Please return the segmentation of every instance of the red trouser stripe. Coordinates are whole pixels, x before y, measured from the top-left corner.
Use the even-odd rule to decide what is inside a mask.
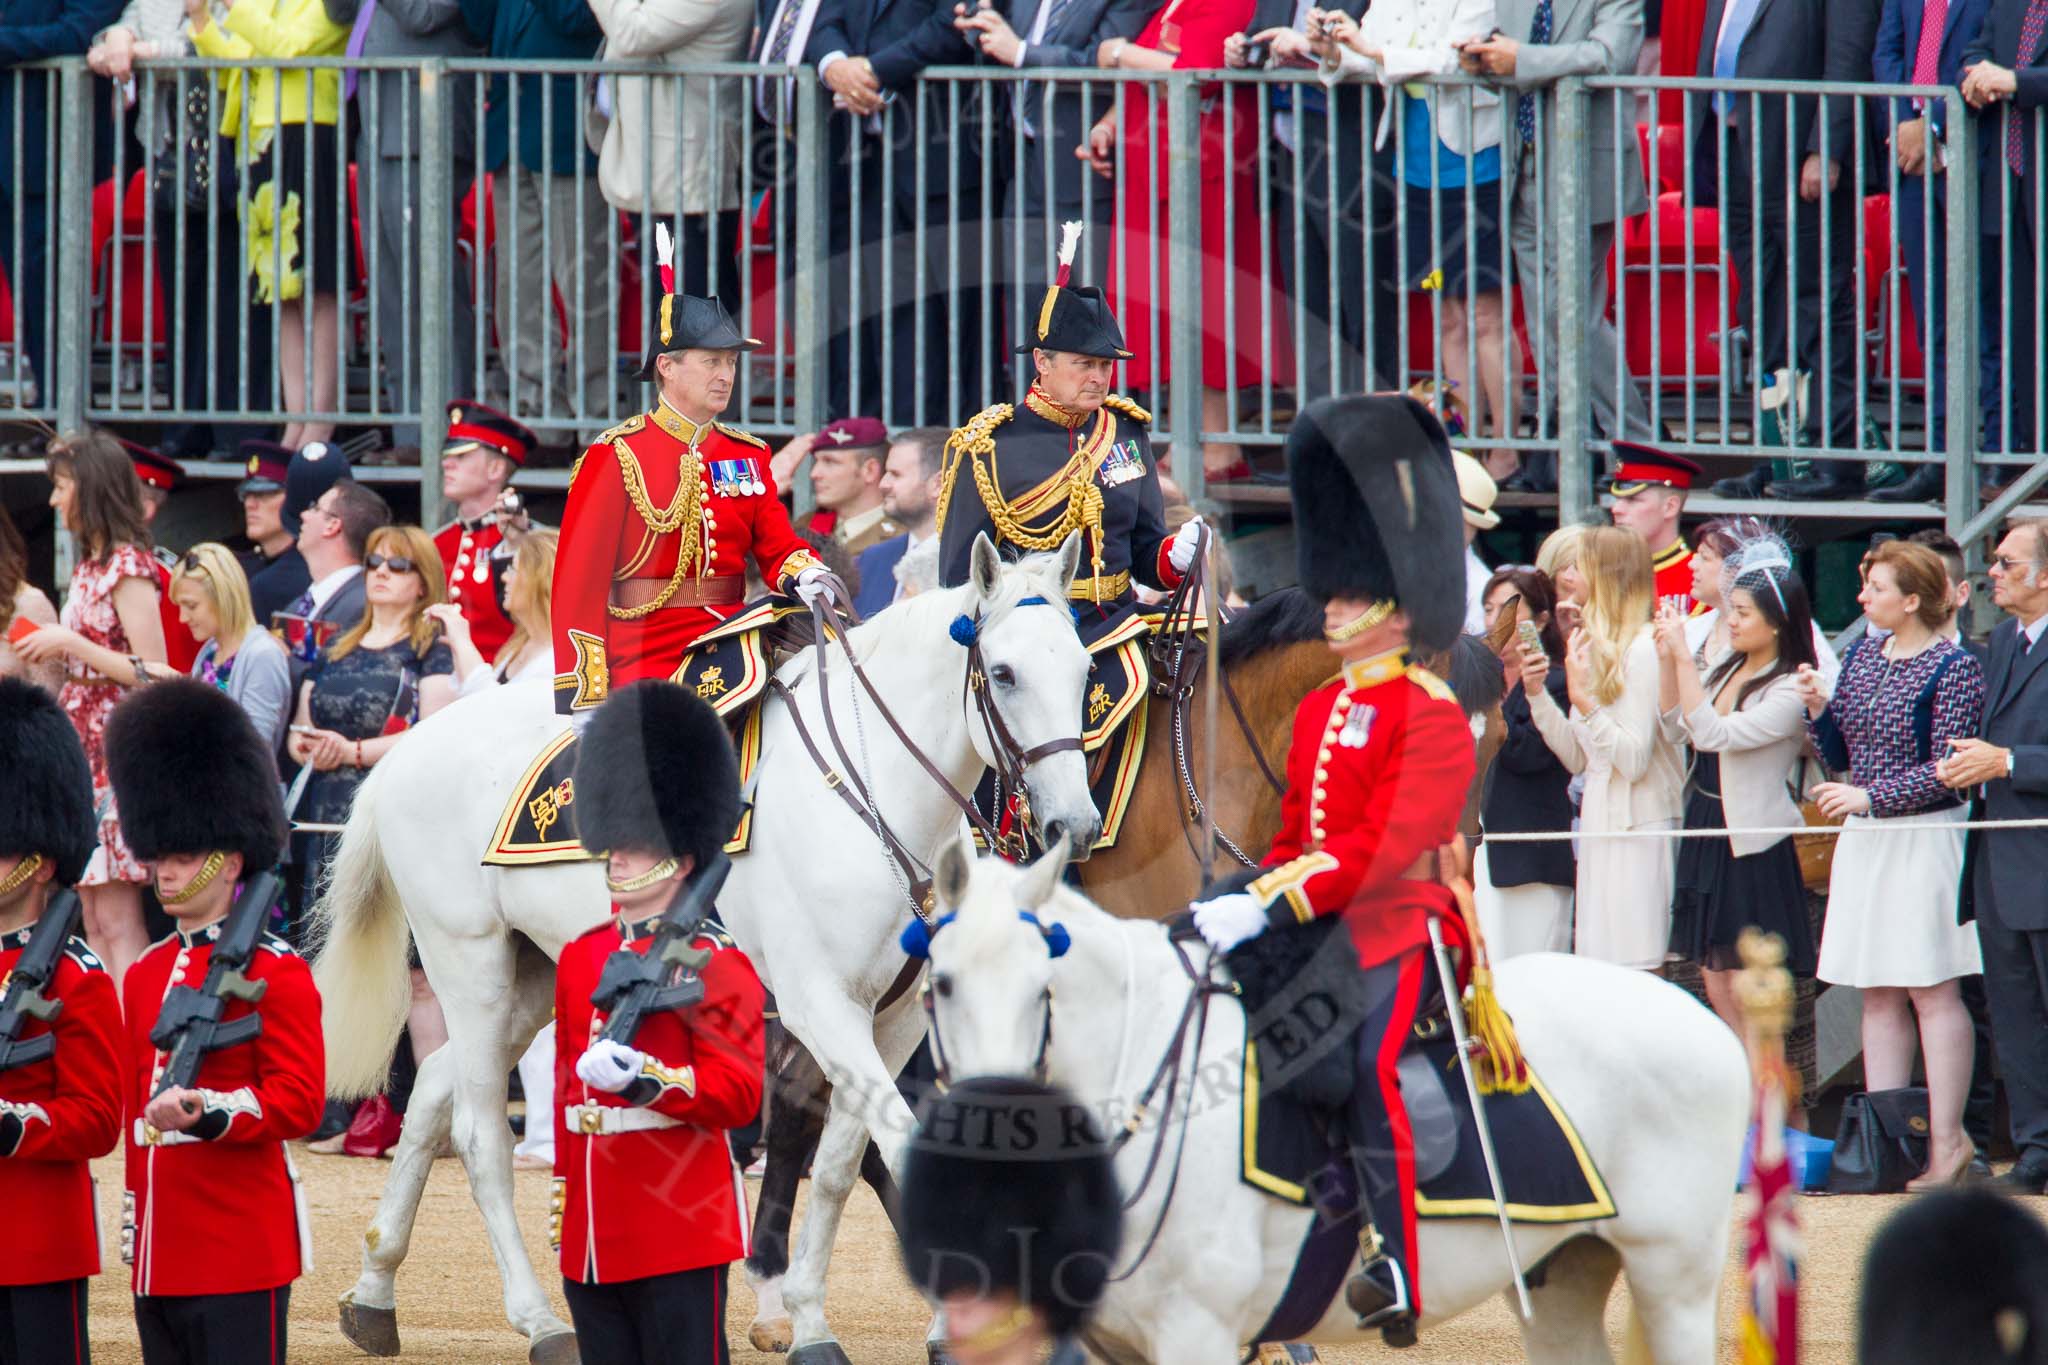
[[[1402,1223],[1401,1242],[1406,1257],[1413,1311],[1419,1317],[1422,1311],[1415,1203],[1416,1175],[1412,1132],[1398,1081],[1398,1062],[1412,1032],[1424,978],[1424,951],[1413,950],[1403,956],[1387,1029],[1380,1041],[1376,1067],[1381,1098],[1389,1125],[1399,1187]]]

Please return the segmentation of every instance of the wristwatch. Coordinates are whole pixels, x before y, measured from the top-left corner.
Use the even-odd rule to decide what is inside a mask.
[[[2016,762],[2016,752],[2008,748],[2006,752],[2005,765],[2005,773],[2008,779],[2014,777]]]

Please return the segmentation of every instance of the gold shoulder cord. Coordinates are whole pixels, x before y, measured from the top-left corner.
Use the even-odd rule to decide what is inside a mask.
[[[668,507],[658,513],[652,505],[638,460],[622,437],[613,441],[621,476],[630,504],[646,524],[648,537],[680,533],[675,569],[668,583],[654,599],[636,608],[607,607],[610,617],[621,620],[638,620],[666,606],[697,562],[700,545],[701,513],[701,488],[695,448],[686,449],[679,473],[677,490]]]
[[[1093,476],[1093,467],[1084,467],[1067,478],[1065,498],[1059,501],[1060,513],[1056,520],[1027,524],[1003,497],[997,468],[994,432],[996,426],[1014,414],[1011,405],[996,405],[979,414],[949,440],[942,466],[942,486],[937,514],[941,530],[962,460],[970,464],[977,489],[999,538],[1030,552],[1056,551],[1072,531],[1081,530],[1089,534],[1095,580],[1102,577],[1102,531],[1103,495]]]

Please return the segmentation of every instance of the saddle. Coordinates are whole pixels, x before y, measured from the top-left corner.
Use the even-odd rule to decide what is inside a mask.
[[[1281,1301],[1254,1341],[1288,1341],[1308,1332],[1333,1303],[1357,1254],[1364,1214],[1340,1119],[1357,1083],[1354,1038],[1366,1010],[1353,948],[1336,915],[1270,930],[1227,954],[1225,962],[1238,987],[1245,1019],[1240,1179],[1274,1198],[1316,1211]],[[1448,1012],[1439,994],[1418,1018],[1397,1067],[1415,1150],[1418,1219],[1496,1218],[1496,1205],[1480,1151],[1477,1126],[1460,1069]],[[1496,1090],[1483,1098],[1512,1220],[1529,1223],[1581,1222],[1615,1217],[1613,1199],[1574,1126],[1531,1066],[1527,1092]]]
[[[750,780],[761,753],[760,701],[777,666],[790,654],[809,646],[816,636],[809,611],[787,599],[770,596],[749,605],[743,612],[698,639],[668,681],[691,688],[725,720],[735,746],[743,788]],[[576,733],[571,730],[551,737],[515,784],[481,861],[488,866],[522,866],[590,860],[594,855],[579,842],[574,814]],[[749,843],[753,806],[749,796],[726,853],[744,852]]]

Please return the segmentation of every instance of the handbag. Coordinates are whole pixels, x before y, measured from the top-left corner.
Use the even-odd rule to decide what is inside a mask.
[[[236,182],[232,151],[225,146],[216,150],[218,114],[213,103],[213,81],[208,78],[187,81],[180,100],[176,85],[167,81],[161,85],[162,103],[158,113],[156,142],[151,150],[151,191],[158,214],[173,215],[204,212],[211,203],[232,199]],[[184,159],[182,176],[179,164],[181,153]]]
[[[1838,838],[1831,834],[1794,835],[1794,843],[1803,882],[1808,891],[1825,892],[1829,889],[1833,859]],[[1801,795],[1798,804],[1804,825],[1814,829],[1838,828],[1843,822],[1825,817],[1816,801]],[[1803,759],[1799,793],[1809,790],[1812,783],[1806,780],[1805,766],[1813,761],[1810,756]],[[1827,774],[1823,771],[1819,780],[1826,780]]]
[[[1878,1092],[1860,1092],[1849,1097],[1844,1104],[1836,1136],[1827,1188],[1830,1194],[1886,1194],[1902,1192],[1908,1181],[1923,1173],[1928,1161],[1929,1125],[1928,1091],[1923,1087],[1910,1087]]]

